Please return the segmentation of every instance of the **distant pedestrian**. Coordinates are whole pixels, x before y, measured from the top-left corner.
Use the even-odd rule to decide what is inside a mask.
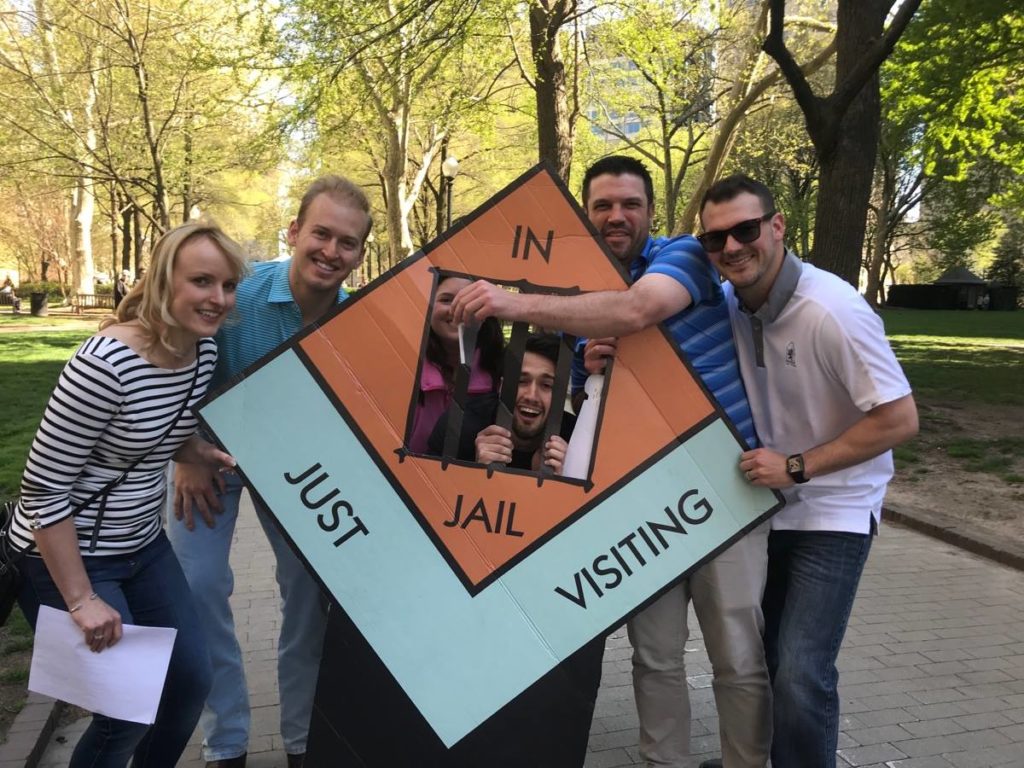
[[[4,281],[3,285],[0,289],[0,294],[2,294],[9,297],[13,313],[17,315],[20,311],[21,300],[17,295],[12,281],[8,275]]]
[[[114,308],[116,309],[127,294],[130,287],[130,272],[127,270],[123,270],[115,283],[113,291],[113,296]]]

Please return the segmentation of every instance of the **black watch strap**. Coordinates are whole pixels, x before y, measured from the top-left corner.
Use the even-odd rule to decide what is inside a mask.
[[[805,474],[805,468],[803,454],[794,454],[787,457],[786,462],[786,468],[788,473],[795,483],[800,484],[806,483],[809,479]]]

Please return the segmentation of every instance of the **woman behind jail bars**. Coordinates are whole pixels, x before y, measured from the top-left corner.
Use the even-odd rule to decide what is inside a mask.
[[[438,419],[451,403],[460,357],[458,325],[451,323],[450,305],[458,291],[472,282],[468,279],[459,277],[443,277],[439,283],[431,310],[429,335],[424,363],[421,370],[420,383],[408,447],[414,454],[427,452],[428,439]],[[477,395],[496,391],[500,379],[504,342],[500,324],[495,318],[490,318],[483,323],[478,332],[476,350],[473,356],[467,395]]]

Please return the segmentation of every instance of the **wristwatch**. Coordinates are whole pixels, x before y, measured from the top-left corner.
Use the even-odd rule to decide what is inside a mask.
[[[809,479],[805,474],[805,469],[804,458],[802,454],[793,454],[786,458],[786,470],[795,483],[800,484],[806,483]]]

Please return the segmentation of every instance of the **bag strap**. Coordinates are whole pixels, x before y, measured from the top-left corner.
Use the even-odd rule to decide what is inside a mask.
[[[151,456],[154,451],[168,438],[187,409],[197,382],[200,365],[200,345],[197,340],[195,351],[195,368],[189,388],[177,412],[165,432],[150,451],[138,458],[118,476],[93,493],[88,499],[73,510],[72,514],[76,515],[98,499],[102,500],[90,540],[89,552],[94,552],[97,546],[99,533],[105,512],[107,496],[114,488],[121,484],[136,467]]]

